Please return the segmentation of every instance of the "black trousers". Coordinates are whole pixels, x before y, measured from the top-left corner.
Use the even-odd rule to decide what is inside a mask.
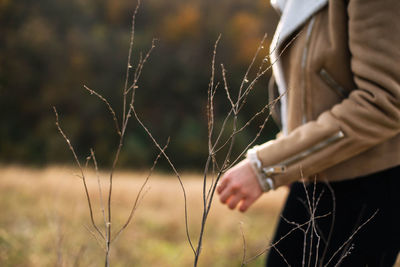
[[[292,266],[349,266],[353,267],[362,266],[393,266],[400,248],[400,166],[360,178],[340,182],[328,183],[294,183],[291,187],[289,195],[276,231],[272,247],[267,258],[267,267]]]

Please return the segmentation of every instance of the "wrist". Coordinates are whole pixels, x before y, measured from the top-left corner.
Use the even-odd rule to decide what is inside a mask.
[[[256,176],[260,186],[264,192],[267,192],[275,189],[275,184],[273,178],[265,173],[262,167],[262,163],[260,159],[258,157],[257,152],[258,146],[255,146],[247,151],[246,157],[250,164]]]

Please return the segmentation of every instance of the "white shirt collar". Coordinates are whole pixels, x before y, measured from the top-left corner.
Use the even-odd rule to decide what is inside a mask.
[[[271,0],[271,4],[275,9],[281,13],[283,12],[285,4],[286,4],[287,0]]]
[[[282,129],[284,134],[287,135],[287,96],[286,92],[287,88],[286,82],[283,75],[282,64],[279,57],[281,50],[281,45],[314,14],[325,6],[328,2],[328,0],[271,0],[271,5],[276,9],[281,12],[282,16],[278,25],[271,44],[270,51],[272,66],[274,75],[281,97],[281,113]]]

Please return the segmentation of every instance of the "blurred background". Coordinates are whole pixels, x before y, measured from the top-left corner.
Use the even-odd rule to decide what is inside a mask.
[[[57,107],[62,127],[74,146],[81,162],[89,155],[89,149],[94,148],[100,168],[100,176],[104,198],[108,188],[108,173],[118,142],[113,121],[104,103],[83,89],[83,84],[94,89],[108,99],[121,121],[123,88],[129,46],[131,19],[137,2],[129,0],[0,0],[0,266],[59,266],[104,266],[104,254],[100,246],[87,230],[90,222],[82,181],[76,177],[77,169],[67,145],[57,130],[52,106]],[[153,38],[157,39],[155,49],[144,68],[137,92],[135,105],[140,116],[158,141],[163,144],[171,137],[167,152],[179,170],[183,171],[183,183],[187,191],[190,234],[195,242],[198,236],[202,211],[202,177],[198,173],[203,168],[207,155],[207,94],[214,44],[221,33],[222,37],[217,51],[216,82],[221,81],[220,63],[224,63],[232,95],[236,95],[240,84],[264,34],[269,33],[258,63],[268,54],[268,48],[278,17],[267,0],[143,0],[137,17],[132,66],[137,64],[140,53],[149,50]],[[165,160],[161,159],[145,190],[146,194],[135,214],[132,224],[113,246],[111,253],[111,266],[193,266],[193,254],[186,240],[183,193]],[[264,197],[245,214],[230,211],[215,199],[204,238],[203,254],[198,266],[239,266],[242,260],[243,248],[242,230],[246,238],[248,258],[256,255],[268,245],[286,190],[282,189]],[[141,127],[132,118],[125,137],[125,142],[115,176],[112,202],[114,231],[125,222],[137,194],[157,153],[156,149]],[[269,72],[258,83],[239,119],[241,125],[267,103]],[[86,172],[96,222],[102,228],[102,220],[96,176],[92,169]],[[261,117],[237,137],[233,152],[237,155],[255,135],[265,116]],[[219,126],[231,106],[221,85],[215,99],[216,128]],[[258,142],[267,141],[276,135],[277,128],[270,119]],[[263,266],[263,256],[251,262],[248,266]]]
[[[52,106],[57,106],[62,126],[82,158],[87,156],[90,148],[94,148],[101,166],[109,167],[118,141],[113,122],[104,104],[82,88],[84,84],[96,90],[108,99],[118,114],[122,113],[122,94],[129,43],[131,19],[137,1],[119,0],[24,0],[18,1],[0,0],[0,164],[16,163],[34,166],[45,166],[53,164],[73,164],[71,155],[56,128]],[[263,35],[268,33],[265,55],[278,19],[268,0],[167,0],[144,0],[140,9],[136,23],[135,47],[133,53],[133,64],[137,63],[140,52],[147,52],[153,38],[157,39],[156,48],[145,68],[138,89],[136,107],[141,117],[161,144],[171,137],[171,142],[168,151],[179,168],[200,170],[207,156],[207,127],[206,112],[207,90],[210,77],[213,46],[220,33],[222,37],[217,54],[217,81],[221,81],[219,64],[223,62],[228,71],[227,78],[232,91],[236,92]],[[156,150],[142,129],[132,120],[125,139],[125,144],[119,166],[123,168],[147,168],[153,161]],[[242,122],[266,103],[269,73],[258,82],[257,92],[249,97],[248,106],[242,113]],[[235,149],[239,152],[256,132],[261,121],[257,121],[239,136]],[[222,87],[216,101],[217,124],[223,119],[229,105]],[[267,141],[277,133],[276,125],[271,121],[263,132],[259,142]],[[159,167],[167,167],[162,161]]]
[[[69,149],[57,130],[52,106],[56,107],[60,116],[60,123],[74,146],[81,162],[89,155],[89,149],[94,148],[99,165],[104,199],[108,188],[108,173],[118,142],[112,119],[104,103],[83,89],[83,84],[94,89],[108,99],[121,121],[123,88],[129,45],[131,18],[137,2],[128,0],[0,0],[0,266],[12,267],[73,266],[104,266],[104,251],[87,229],[90,224],[88,208],[81,180],[75,177],[78,172]],[[265,58],[278,18],[267,0],[143,0],[137,18],[132,65],[136,65],[140,54],[150,48],[152,39],[157,38],[156,47],[144,68],[137,92],[135,106],[141,118],[162,145],[171,137],[167,152],[178,169],[183,171],[182,180],[187,192],[189,235],[197,242],[203,208],[201,171],[207,156],[207,94],[214,43],[222,35],[217,52],[216,81],[221,83],[220,63],[224,63],[232,95],[236,95],[245,73],[264,34],[268,36],[257,62]],[[165,161],[161,159],[154,174],[145,188],[146,193],[127,230],[113,245],[111,252],[111,266],[146,266],[176,267],[193,265],[193,254],[186,238],[182,189]],[[264,195],[244,214],[230,210],[215,200],[209,216],[199,266],[240,266],[243,258],[249,259],[266,249],[271,239],[287,189],[281,189]],[[157,152],[150,139],[135,121],[131,120],[114,180],[112,204],[114,231],[124,223]],[[243,124],[268,102],[267,86],[270,75],[269,71],[257,84],[239,118],[239,125]],[[103,229],[96,175],[93,170],[87,170],[87,183],[92,200],[94,220]],[[236,156],[256,134],[265,116],[261,116],[237,137],[233,151]],[[220,126],[230,107],[221,85],[215,99],[216,128]],[[262,143],[274,137],[278,130],[270,119],[257,142]],[[264,254],[250,262],[247,266],[264,266]]]

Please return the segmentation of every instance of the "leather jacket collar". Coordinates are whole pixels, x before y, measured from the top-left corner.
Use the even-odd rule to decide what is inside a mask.
[[[315,13],[325,6],[328,2],[328,0],[271,0],[271,4],[280,11],[282,15],[274,36],[275,44],[279,46],[295,31],[302,25]]]

